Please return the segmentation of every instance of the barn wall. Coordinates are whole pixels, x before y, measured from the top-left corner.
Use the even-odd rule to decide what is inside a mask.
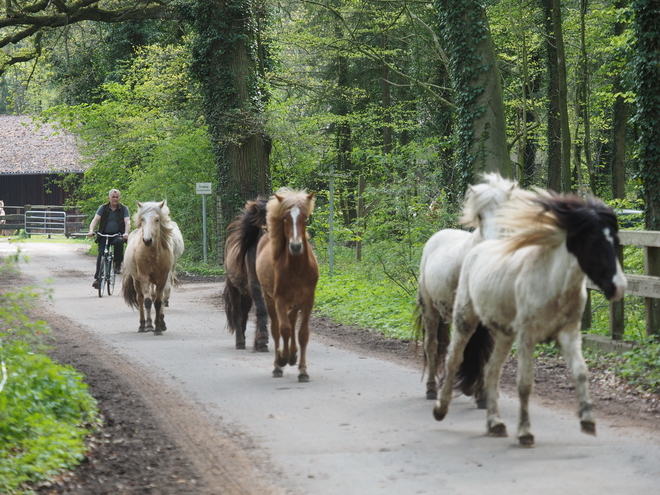
[[[22,175],[14,174],[0,174],[0,200],[3,200],[6,206],[47,205],[54,205],[61,206],[71,195],[71,190],[64,190],[57,184],[52,182],[61,179],[61,174],[26,174]],[[82,178],[82,172],[76,175]]]

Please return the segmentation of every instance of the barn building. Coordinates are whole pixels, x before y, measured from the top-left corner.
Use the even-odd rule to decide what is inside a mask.
[[[5,115],[0,114],[0,200],[4,201],[5,211],[10,207],[23,207],[27,205],[49,205],[62,206],[71,193],[70,189],[62,187],[59,182],[65,174],[73,174],[81,178],[84,171],[83,163],[73,135],[57,129],[50,124],[36,125],[29,116]]]

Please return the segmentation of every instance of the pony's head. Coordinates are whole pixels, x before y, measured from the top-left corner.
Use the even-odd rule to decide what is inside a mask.
[[[273,245],[273,254],[276,259],[286,246],[291,255],[296,256],[303,254],[307,242],[306,223],[314,208],[314,193],[308,194],[304,191],[297,191],[287,188],[281,188],[271,197],[267,205],[267,224],[269,236]]]
[[[500,223],[503,227],[511,229],[509,233],[510,239],[509,249],[515,249],[534,244],[555,247],[565,241],[568,252],[575,256],[581,269],[604,293],[608,300],[615,301],[621,298],[627,286],[627,282],[617,255],[619,244],[617,217],[613,209],[597,198],[593,197],[582,198],[575,195],[560,196],[555,193],[537,191],[539,195],[532,199],[508,205],[502,212],[503,217]]]
[[[168,239],[171,233],[170,218],[170,211],[165,199],[161,202],[144,202],[146,203],[137,202],[138,210],[134,218],[135,227],[142,230],[142,241],[145,246],[149,247],[155,242]]]
[[[482,183],[469,186],[464,199],[462,215],[458,221],[466,227],[480,228],[484,239],[496,238],[500,232],[494,220],[498,208],[507,201],[515,191],[519,190],[516,181],[512,181],[502,178],[498,173],[487,173],[482,176]]]

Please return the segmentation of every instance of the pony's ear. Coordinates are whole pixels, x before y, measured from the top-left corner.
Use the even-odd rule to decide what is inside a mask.
[[[315,191],[311,192],[311,193],[307,195],[307,199],[310,200],[312,200],[313,199],[315,195]]]
[[[137,204],[140,209],[143,205],[141,202],[137,201]]]
[[[283,196],[280,196],[276,194],[275,193],[275,197],[279,200],[277,201],[282,202],[284,198]]]
[[[163,209],[162,208],[166,205],[166,200],[164,200],[159,204],[159,208]]]

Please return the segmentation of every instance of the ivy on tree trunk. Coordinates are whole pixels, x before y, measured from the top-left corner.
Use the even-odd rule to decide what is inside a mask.
[[[444,38],[450,62],[450,71],[455,91],[456,113],[456,129],[458,141],[457,160],[457,170],[459,186],[464,191],[469,184],[473,183],[477,173],[497,171],[506,177],[511,177],[511,164],[507,144],[505,115],[500,76],[495,56],[494,48],[483,3],[472,0],[436,0],[435,5],[439,16],[441,32]]]
[[[660,79],[660,0],[633,0],[631,6],[635,16],[633,25],[635,37],[633,62],[635,67],[636,113],[634,119],[639,129],[638,152],[640,162],[639,173],[646,205],[646,229],[651,230],[660,230],[660,96],[658,92],[658,83]]]
[[[258,40],[261,3],[247,0],[196,0],[187,12],[196,32],[193,48],[191,71],[201,83],[206,117],[214,147],[217,163],[219,210],[218,221],[219,253],[223,253],[225,228],[248,200],[269,193],[270,187],[269,154],[270,150],[270,139],[264,128],[263,108],[266,102],[266,95],[258,69],[263,66],[259,58],[260,51]]]

